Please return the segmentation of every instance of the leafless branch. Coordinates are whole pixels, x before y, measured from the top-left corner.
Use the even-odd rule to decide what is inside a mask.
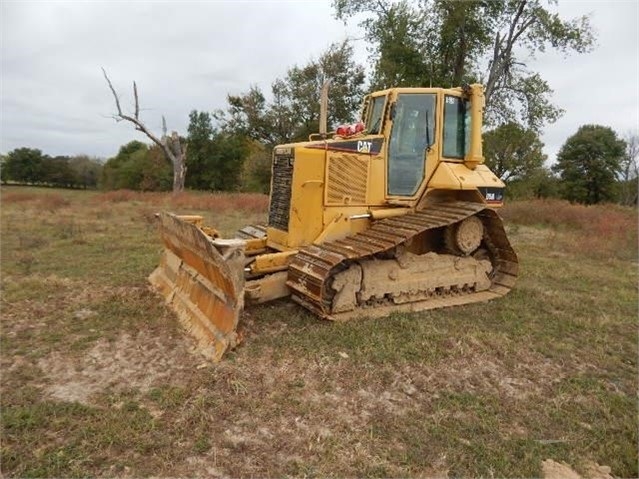
[[[139,119],[139,102],[138,95],[137,86],[135,81],[133,81],[133,87],[135,103],[135,119]]]
[[[116,106],[118,113],[119,116],[122,116],[122,112],[118,96],[104,68],[102,66],[102,71],[104,76],[113,95],[115,100]]]
[[[137,88],[134,81],[134,91],[136,102],[136,113],[134,117],[122,113],[122,110],[120,105],[119,98],[104,68],[102,68],[103,73],[116,102],[116,107],[118,111],[115,117],[118,121],[125,120],[133,123],[136,129],[146,134],[148,138],[161,147],[163,147],[163,142],[152,133],[138,118],[139,108],[137,98]]]

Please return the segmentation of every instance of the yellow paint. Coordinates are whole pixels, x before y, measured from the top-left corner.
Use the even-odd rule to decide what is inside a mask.
[[[505,185],[497,176],[493,174],[487,166],[482,164],[477,166],[472,170],[467,167],[465,163],[455,163],[441,162],[429,183],[429,188],[452,190],[465,190],[476,189],[479,187],[504,187]]]
[[[265,236],[264,238],[254,239],[250,239],[246,240],[245,253],[246,255],[250,256],[261,253],[265,251],[267,246],[267,240]]]
[[[296,248],[306,244],[310,244],[313,240],[323,229],[322,214],[324,199],[324,183],[326,150],[306,148],[302,147],[296,149],[291,195],[291,208],[289,218],[289,229],[286,240],[281,242],[289,248]]]
[[[372,217],[376,220],[393,217],[402,216],[411,211],[407,208],[392,208],[390,209],[383,209],[371,210]]]
[[[251,274],[256,275],[270,273],[283,270],[287,268],[289,262],[293,255],[297,253],[297,250],[290,250],[288,251],[262,254],[256,257],[254,262],[250,264]]]
[[[267,246],[280,251],[284,251],[289,249],[286,245],[287,241],[288,233],[272,227],[267,227]]]
[[[286,286],[287,276],[287,271],[282,271],[273,274],[269,274],[261,278],[248,281],[245,286],[246,298],[249,302],[259,304],[283,297],[288,296],[291,290]]]
[[[481,135],[483,112],[485,104],[485,99],[483,91],[483,86],[478,84],[474,84],[470,86],[472,99],[471,104],[471,125],[470,146],[469,151],[464,161],[466,166],[472,170],[484,162],[482,150],[482,139]]]

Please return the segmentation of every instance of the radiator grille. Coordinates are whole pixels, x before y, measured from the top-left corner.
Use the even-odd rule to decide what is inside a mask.
[[[369,164],[368,160],[357,155],[343,154],[329,156],[328,173],[327,203],[332,204],[365,204],[368,184],[368,172]]]
[[[273,165],[272,187],[269,211],[268,225],[283,231],[288,231],[290,209],[291,193],[291,187],[293,172],[293,159],[288,157],[275,157]]]

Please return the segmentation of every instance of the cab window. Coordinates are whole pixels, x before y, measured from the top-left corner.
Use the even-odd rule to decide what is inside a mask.
[[[446,95],[444,103],[444,119],[443,142],[443,156],[449,158],[458,158],[463,159],[468,152],[470,141],[471,119],[470,110],[467,106],[467,101],[462,98]]]
[[[422,182],[424,174],[426,151],[434,142],[436,98],[434,94],[399,94],[391,112],[393,124],[389,142],[388,165],[388,195],[410,196],[414,195]]]
[[[381,132],[383,116],[383,109],[386,97],[384,96],[379,96],[371,99],[372,103],[366,124],[366,129],[369,134],[378,134]]]

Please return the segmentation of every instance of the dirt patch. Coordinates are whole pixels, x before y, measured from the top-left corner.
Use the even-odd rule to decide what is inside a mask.
[[[473,392],[494,391],[501,396],[521,400],[543,394],[545,389],[562,380],[567,373],[565,365],[561,365],[528,351],[525,357],[510,358],[508,363],[496,357],[481,353],[467,354],[455,359],[443,361],[433,366],[417,369],[411,367],[398,373],[396,383],[400,389],[405,387],[432,394],[442,390],[450,390],[460,392]]]
[[[148,391],[158,383],[174,385],[181,385],[186,372],[191,371],[197,366],[197,358],[190,348],[191,344],[183,337],[162,338],[154,337],[148,332],[143,331],[134,336],[124,333],[114,341],[98,340],[92,348],[78,358],[65,355],[56,351],[39,360],[37,364],[49,381],[45,386],[45,391],[54,399],[65,401],[75,401],[85,404],[91,404],[92,395],[106,390],[117,391],[136,389],[143,393]]]
[[[181,465],[181,473],[198,476],[221,471],[231,474],[241,471],[258,471],[251,454],[272,454],[283,469],[290,472],[297,471],[295,464],[303,464],[310,468],[316,455],[328,457],[336,464],[357,464],[377,465],[388,475],[405,473],[386,457],[377,455],[376,440],[372,435],[372,425],[384,417],[384,422],[405,421],[407,417],[421,417],[424,422],[432,424],[459,413],[453,410],[444,412],[433,406],[444,391],[482,394],[486,391],[524,401],[544,392],[544,386],[564,376],[559,365],[539,358],[522,358],[514,366],[476,352],[455,360],[442,362],[430,367],[406,363],[394,370],[366,365],[354,366],[347,354],[322,355],[302,360],[274,359],[268,349],[258,358],[238,354],[233,363],[224,361],[215,366],[215,374],[224,381],[230,393],[235,397],[232,424],[219,431],[217,446],[205,456]],[[451,464],[446,456],[429,458],[431,475],[444,478]],[[278,407],[260,406],[261,425],[256,427],[254,405],[250,399],[256,397],[267,398]],[[406,448],[393,437],[378,439],[399,454]],[[280,407],[295,413],[282,415],[275,411]],[[253,404],[252,408],[243,408],[242,404]],[[341,443],[339,450],[335,450],[334,443]],[[519,436],[527,436],[526,431],[521,431]],[[250,454],[238,456],[237,451]],[[351,374],[357,369],[357,378]]]
[[[530,226],[514,225],[507,225],[506,230],[509,237],[523,243],[542,244],[545,242],[550,241],[556,237],[556,232],[548,229],[542,229]]]
[[[562,462],[557,462],[551,459],[542,461],[542,475],[544,479],[613,479],[610,467],[606,466],[601,466],[594,462],[590,462],[584,465],[585,475],[581,475],[567,464]]]

